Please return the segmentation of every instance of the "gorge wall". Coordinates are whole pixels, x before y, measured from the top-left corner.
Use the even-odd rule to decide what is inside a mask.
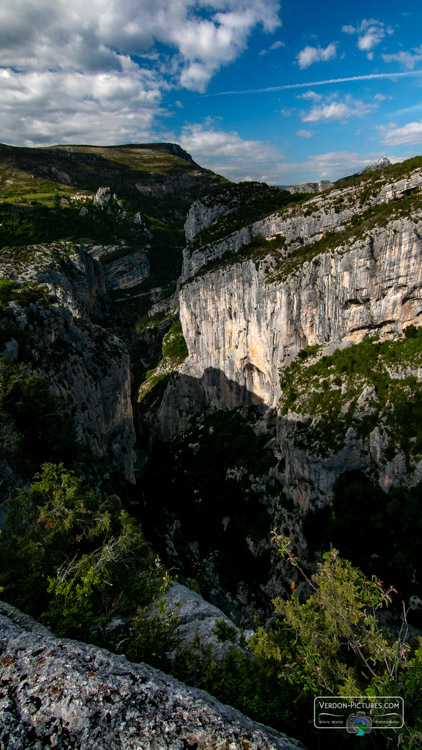
[[[375,473],[384,489],[402,482],[415,483],[421,479],[420,456],[407,461],[399,445],[394,456],[385,457],[391,442],[382,428],[382,419],[364,439],[350,429],[339,444],[332,446],[327,455],[299,448],[294,434],[310,421],[311,414],[281,409],[283,393],[282,375],[300,353],[310,347],[320,347],[317,359],[376,335],[379,341],[399,339],[408,325],[419,325],[422,308],[422,284],[421,257],[422,213],[419,195],[422,173],[418,168],[403,179],[393,181],[379,174],[370,182],[344,187],[295,205],[210,242],[211,230],[221,234],[222,206],[212,212],[207,204],[194,203],[186,223],[187,245],[179,294],[181,323],[189,354],[178,374],[178,379],[168,387],[158,412],[157,433],[173,436],[187,428],[190,417],[205,408],[213,410],[253,406],[260,408],[264,420],[276,419],[275,449],[283,458],[284,469],[277,473],[285,491],[302,509],[329,501],[335,479],[346,467]],[[411,372],[419,380],[421,376],[420,362],[411,362],[402,371],[398,366],[392,376],[401,380]],[[361,392],[370,384],[362,379]],[[228,205],[226,216],[234,209]]]

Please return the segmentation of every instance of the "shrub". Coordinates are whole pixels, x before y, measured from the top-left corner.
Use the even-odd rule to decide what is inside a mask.
[[[6,515],[3,534],[0,543],[0,556],[5,598],[16,606],[33,615],[40,616],[61,635],[77,637],[84,633],[88,624],[104,625],[114,614],[133,615],[138,607],[146,605],[162,591],[166,584],[166,577],[149,545],[145,540],[139,523],[122,509],[119,497],[97,491],[61,464],[45,464],[35,477],[29,489],[21,491],[6,503]]]

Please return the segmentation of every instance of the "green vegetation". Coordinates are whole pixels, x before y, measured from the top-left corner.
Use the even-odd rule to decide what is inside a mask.
[[[310,596],[302,604],[294,591],[289,601],[275,600],[275,610],[283,619],[290,631],[296,653],[293,661],[283,665],[286,657],[280,659],[280,666],[284,667],[283,675],[306,692],[313,694],[356,695],[402,695],[406,706],[406,726],[402,733],[402,748],[418,748],[422,735],[421,704],[422,696],[417,687],[422,675],[422,639],[417,639],[412,643],[407,643],[406,620],[402,620],[402,628],[398,635],[381,626],[378,612],[390,604],[394,588],[386,588],[376,576],[369,580],[347,560],[341,559],[335,549],[326,554],[311,580],[304,574],[297,559],[289,549],[289,540],[276,533],[275,540],[280,554],[288,556],[292,565],[303,575],[309,586]],[[267,652],[274,654],[277,646],[283,647],[276,636],[260,631],[258,636]],[[396,747],[394,733],[378,732],[387,747]]]
[[[105,158],[138,172],[143,172],[147,175],[163,175],[174,172],[174,173],[192,170],[192,163],[177,155],[169,152],[159,144],[140,144],[136,146],[106,147],[92,147],[86,150],[95,154],[99,154]]]
[[[168,332],[164,336],[162,349],[163,353],[163,358],[170,360],[176,365],[184,361],[188,355],[188,351],[186,345],[183,335],[182,327],[180,321],[175,321]]]
[[[370,208],[361,214],[355,214],[343,231],[327,232],[321,239],[309,244],[304,245],[288,252],[287,257],[283,255],[279,270],[271,274],[269,281],[283,280],[295,273],[302,267],[304,263],[310,261],[320,254],[330,252],[342,247],[344,252],[353,243],[366,235],[371,237],[371,232],[379,227],[384,227],[394,220],[404,218],[409,219],[414,213],[422,208],[422,193],[414,193],[398,200],[380,204]]]
[[[231,705],[255,720],[285,732],[295,737],[306,738],[308,718],[307,705],[298,693],[297,689],[284,680],[279,679],[280,663],[263,650],[255,640],[249,641],[248,649],[242,651],[234,646],[230,648],[226,657],[220,662],[213,657],[212,646],[204,646],[198,637],[191,647],[179,650],[171,671],[176,677],[217,697],[222,703]],[[286,637],[283,655],[285,658],[289,649],[288,637]]]
[[[400,447],[411,461],[422,453],[422,399],[419,381],[415,374],[408,374],[406,367],[416,372],[422,363],[422,328],[412,329],[406,335],[396,340],[379,341],[375,338],[367,337],[359,344],[336,350],[331,356],[324,356],[315,362],[311,357],[298,357],[282,375],[281,385],[283,393],[280,404],[283,415],[290,410],[309,418],[306,428],[296,439],[314,452],[323,455],[334,451],[343,444],[347,430],[352,426],[358,435],[364,438],[378,425],[385,431],[390,441],[390,450],[386,455],[391,458]],[[362,396],[364,404],[360,407],[359,400]]]
[[[138,397],[138,403],[142,403],[143,410],[148,410],[151,406],[152,401],[156,400],[158,396],[162,396],[171,374],[188,356],[188,352],[184,338],[180,321],[175,321],[164,336],[162,344],[162,358],[158,366],[146,372],[144,381],[140,387]],[[144,402],[144,400],[148,395],[148,400]]]
[[[93,194],[100,186],[111,185],[113,191],[123,198],[136,203],[142,212],[151,214],[161,219],[175,221],[180,226],[191,202],[201,194],[227,181],[184,158],[183,153],[167,144],[137,144],[114,147],[90,146],[64,146],[41,149],[16,148],[0,145],[0,196],[13,201],[14,197],[34,193],[36,197],[44,193],[52,196],[48,201],[49,206],[57,189],[59,197],[72,195],[77,190]]]
[[[405,619],[397,632],[381,625],[381,617],[391,601],[395,589],[387,588],[375,576],[370,580],[347,560],[340,558],[335,548],[325,554],[311,580],[303,571],[297,558],[289,549],[290,541],[274,531],[274,538],[280,554],[287,555],[292,565],[306,583],[306,596],[301,600],[292,584],[293,593],[288,600],[276,599],[273,622],[270,627],[259,626],[247,645],[241,637],[240,649],[232,646],[222,663],[214,659],[211,646],[205,647],[198,638],[191,648],[179,651],[172,669],[176,676],[208,691],[259,721],[270,725],[302,740],[309,749],[320,747],[321,733],[313,728],[313,697],[319,695],[401,695],[405,703],[405,727],[400,732],[400,746],[405,750],[417,750],[422,738],[422,697],[420,691],[422,672],[422,639],[407,640]],[[380,749],[397,747],[397,733],[389,729],[371,734],[373,746]],[[324,732],[324,748],[338,748],[340,734],[336,732]],[[341,732],[341,746],[352,746],[356,738]],[[227,640],[226,628],[221,628],[221,636]]]
[[[172,290],[181,272],[182,262],[182,253],[185,242],[185,236],[183,228],[176,227],[162,221],[160,221],[151,216],[145,216],[152,234],[152,238],[150,241],[151,247],[148,251],[148,257],[151,267],[150,276],[143,283],[143,289],[147,290],[159,287],[167,287],[171,285]]]
[[[369,576],[375,574],[385,581],[394,581],[401,598],[407,603],[412,595],[422,598],[422,485],[410,488],[392,487],[386,494],[377,483],[357,470],[343,473],[336,482],[333,503],[323,508],[317,508],[307,514],[303,523],[303,530],[308,543],[310,557],[318,556],[331,545],[339,549],[342,556],[350,560]],[[411,623],[419,627],[422,623],[422,613],[412,612]]]
[[[3,426],[2,430],[3,442],[0,451],[0,463],[7,462],[18,475],[29,478],[38,470],[43,461],[71,460],[75,453],[75,434],[72,408],[67,402],[51,393],[48,381],[32,372],[28,367],[10,362],[4,357],[0,356],[0,415]]]
[[[67,239],[81,241],[93,241],[108,244],[123,239],[136,243],[139,233],[139,227],[135,224],[122,218],[122,214],[118,212],[110,214],[91,204],[87,205],[88,212],[80,216],[80,206],[71,205],[50,207],[46,205],[11,205],[3,203],[0,207],[0,247],[5,245],[12,246],[45,242]]]
[[[261,261],[270,256],[276,260],[276,262],[281,263],[281,259],[286,256],[282,251],[285,246],[285,241],[284,237],[278,237],[273,240],[268,241],[260,237],[255,237],[248,243],[243,245],[235,252],[228,251],[220,257],[214,258],[206,263],[191,277],[182,283],[181,287],[190,283],[194,279],[198,279],[215,270],[220,270],[233,267],[237,263],[241,263],[251,259],[257,267]]]
[[[144,539],[140,526],[121,506],[120,498],[100,492],[60,464],[43,464],[41,472],[37,474],[28,490],[20,490],[17,495],[6,503],[6,515],[0,545],[0,564],[3,594],[8,601],[48,623],[60,635],[68,637],[81,637],[90,627],[90,638],[100,643],[104,642],[104,627],[112,616],[130,614],[149,602],[163,590],[165,577],[150,547]]]
[[[28,282],[21,284],[9,279],[0,279],[0,354],[5,345],[13,339],[17,342],[21,360],[30,354],[31,345],[30,336],[24,331],[19,319],[23,313],[27,319],[32,317],[30,312],[28,316],[23,310],[32,303],[46,303],[49,299],[49,293],[42,287],[37,285],[33,282]]]

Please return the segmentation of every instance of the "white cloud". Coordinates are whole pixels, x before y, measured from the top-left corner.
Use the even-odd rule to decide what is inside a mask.
[[[349,35],[358,34],[358,40],[357,45],[360,50],[367,53],[368,59],[373,60],[373,49],[384,39],[386,35],[391,35],[394,31],[390,26],[386,27],[384,22],[374,19],[363,19],[356,27],[349,25],[344,25],[341,30]]]
[[[316,62],[325,61],[329,61],[335,58],[337,53],[336,43],[330,43],[326,48],[306,46],[303,50],[300,51],[297,57],[298,64],[301,69],[304,69],[309,67]]]
[[[370,52],[376,46],[381,42],[385,35],[385,32],[383,28],[379,26],[375,26],[369,28],[364,34],[359,37],[358,42],[358,48],[363,51]]]
[[[296,131],[296,135],[307,139],[312,138],[313,134],[314,136],[314,131],[304,129],[300,129],[302,130]]]
[[[422,60],[422,44],[417,48],[413,48],[412,52],[402,50],[397,53],[393,54],[384,54],[382,55],[384,62],[388,63],[393,62],[399,62],[402,67],[409,70],[413,69],[416,63]]]
[[[327,100],[321,104],[315,104],[309,112],[302,115],[302,122],[311,122],[335,120],[345,121],[353,117],[361,117],[367,114],[376,107],[376,104],[369,103],[365,103],[361,100],[357,100],[350,96],[346,96],[344,100],[335,99],[331,101]]]
[[[263,49],[258,53],[260,56],[264,56],[270,52],[285,46],[284,42],[278,40],[272,44],[268,49]]]
[[[2,113],[2,139],[6,142],[15,143],[18,132],[20,145],[39,145],[53,143],[98,142],[99,138],[104,145],[148,139],[155,119],[160,113],[161,94],[152,74],[146,73],[140,78],[138,73],[130,75],[116,72],[83,74],[77,73],[50,72],[17,74],[9,70],[0,70],[0,90],[2,94],[0,109]]]
[[[422,121],[415,121],[409,123],[402,127],[398,127],[394,124],[384,127],[385,126],[379,128],[382,138],[382,143],[392,146],[408,144],[407,145],[413,144],[415,145],[422,144]]]
[[[234,61],[246,47],[251,33],[259,25],[265,32],[273,32],[280,26],[278,0],[122,0],[1,0],[0,5],[0,95],[0,113],[3,140],[9,139],[14,143],[32,142],[45,143],[49,132],[54,140],[76,138],[89,141],[96,127],[95,140],[110,141],[118,136],[121,141],[127,128],[135,140],[146,137],[155,118],[160,112],[159,103],[164,91],[182,86],[190,90],[204,91],[208,83],[221,67]],[[122,121],[122,112],[135,119],[126,127]],[[68,115],[59,119],[61,107]],[[52,128],[52,120],[57,121],[57,129]]]
[[[283,167],[283,179],[278,180],[282,184],[287,184],[290,182],[300,183],[308,181],[316,181],[322,179],[328,179],[334,181],[342,177],[356,173],[366,166],[368,166],[373,163],[381,157],[386,156],[385,152],[376,152],[364,154],[344,150],[312,155],[306,161],[286,163]],[[399,158],[388,155],[392,162],[408,157]]]
[[[296,111],[296,109],[294,108],[283,107],[280,111],[283,117],[291,117]]]
[[[323,97],[324,96],[311,90],[299,95],[297,95],[297,98],[315,102],[316,101],[320,101]]]
[[[235,181],[242,180],[257,180],[279,185],[296,184],[323,179],[334,180],[352,174],[373,163],[382,156],[388,156],[392,162],[402,160],[408,156],[396,157],[384,152],[376,152],[364,154],[345,150],[312,155],[302,161],[287,161],[279,149],[270,143],[254,140],[244,140],[235,132],[229,132],[217,129],[210,118],[203,123],[185,127],[180,143],[199,163]],[[307,133],[312,131],[303,131],[302,136]]]
[[[182,0],[173,3],[166,0],[77,0],[38,0],[35,8],[33,0],[3,0],[0,9],[0,66],[26,70],[61,70],[86,71],[120,67],[120,55],[140,54],[152,48],[155,42],[160,42],[174,49],[179,55],[179,73],[186,86],[203,88],[205,84],[220,67],[231,62],[245,49],[249,35],[257,25],[262,25],[265,31],[273,32],[280,24],[278,0]]]
[[[253,140],[244,140],[234,131],[229,132],[215,129],[213,122],[209,120],[202,124],[186,126],[183,130],[180,140],[182,147],[188,151],[197,162],[235,181],[249,179],[260,181],[277,182],[284,158],[279,149],[270,143]]]

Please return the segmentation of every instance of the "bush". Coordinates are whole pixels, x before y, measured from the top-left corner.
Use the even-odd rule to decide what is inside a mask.
[[[28,490],[21,490],[16,497],[7,501],[3,535],[0,541],[0,566],[5,598],[12,604],[37,617],[41,616],[60,636],[77,637],[85,633],[88,626],[98,625],[100,629],[96,638],[101,640],[101,628],[114,615],[134,615],[138,607],[144,606],[153,600],[165,587],[167,579],[149,544],[145,540],[139,523],[122,509],[119,497],[97,491],[61,464],[44,464]]]

